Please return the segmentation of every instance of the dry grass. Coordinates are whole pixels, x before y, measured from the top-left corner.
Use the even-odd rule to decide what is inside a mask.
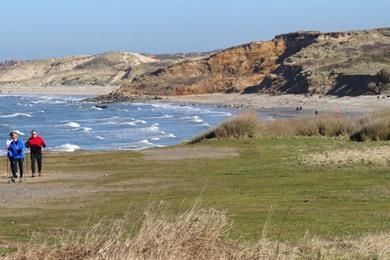
[[[251,138],[255,137],[258,131],[259,127],[259,121],[257,118],[256,114],[252,113],[248,113],[246,114],[242,114],[228,121],[224,122],[216,128],[209,131],[197,137],[190,141],[190,143],[196,143],[201,141],[205,139],[217,138],[221,139],[228,138],[247,138],[247,137]]]
[[[301,156],[300,160],[304,163],[311,165],[318,165],[351,164],[370,164],[382,166],[386,166],[390,165],[390,146],[383,146],[379,147],[360,149],[343,149],[327,151],[322,153],[316,153],[306,154]]]
[[[146,211],[139,230],[135,235],[130,235],[127,231],[127,222],[125,218],[108,225],[101,223],[95,225],[79,233],[65,233],[55,238],[55,243],[49,243],[35,239],[28,245],[19,245],[15,253],[10,254],[4,259],[388,259],[390,255],[390,234],[368,235],[356,240],[344,239],[329,241],[306,237],[292,244],[267,240],[264,235],[257,243],[250,243],[228,238],[231,223],[223,212],[212,209],[201,209],[196,206],[174,217],[168,214],[167,208],[163,206],[157,206]]]
[[[367,114],[365,115],[352,117],[343,115],[334,115],[318,116],[307,118],[297,118],[285,120],[275,121],[268,124],[263,124],[262,131],[264,135],[271,136],[324,136],[333,137],[344,136],[349,138],[353,141],[380,140],[390,140],[390,111],[382,111]]]
[[[229,138],[237,138],[263,136],[280,137],[309,136],[346,137],[353,141],[380,140],[390,140],[390,111],[382,111],[359,116],[331,115],[315,116],[311,117],[280,120],[269,122],[260,122],[255,114],[243,114],[229,121],[223,123],[219,126],[191,140],[190,143],[196,143],[205,139],[220,138],[218,139]]]
[[[358,130],[350,134],[350,139],[355,141],[378,140],[390,140],[390,111],[382,111],[384,112],[373,113],[372,116],[366,116],[364,122]]]
[[[330,115],[326,116],[305,118],[298,118],[276,121],[271,122],[268,124],[264,124],[262,128],[263,135],[272,136],[329,136],[333,137],[342,136],[346,136],[355,131],[359,128],[360,118],[354,118],[338,115]]]

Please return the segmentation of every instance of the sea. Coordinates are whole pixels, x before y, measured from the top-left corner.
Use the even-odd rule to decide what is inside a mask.
[[[72,152],[80,149],[93,151],[100,150],[138,150],[153,147],[163,147],[182,143],[218,124],[237,113],[234,109],[219,108],[211,106],[200,106],[181,104],[172,104],[152,102],[142,103],[116,103],[108,104],[106,108],[94,103],[83,102],[88,96],[35,95],[0,95],[0,138],[5,143],[8,138],[10,131],[16,131],[22,140],[28,139],[32,129],[36,129],[45,140],[47,144],[47,151]],[[1,145],[0,154],[5,154],[5,146]]]
[[[115,103],[107,104],[107,107],[102,107],[98,104],[82,101],[90,96],[35,95],[34,95],[0,95],[0,143],[3,139],[4,145],[0,145],[0,155],[5,155],[5,143],[9,136],[9,131],[16,131],[24,142],[29,138],[31,130],[35,129],[45,140],[47,144],[46,150],[62,152],[73,152],[77,150],[99,151],[110,150],[139,150],[154,147],[165,147],[182,143],[204,132],[226,120],[242,112],[236,109],[219,107],[211,105],[196,105],[154,102],[138,103]],[[265,120],[272,120],[276,111],[267,111],[258,115]],[[284,115],[279,109],[279,118],[294,117],[295,113],[291,111],[285,111]]]

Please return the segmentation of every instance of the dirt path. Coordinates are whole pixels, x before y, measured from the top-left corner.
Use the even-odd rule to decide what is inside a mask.
[[[53,172],[49,170],[41,177],[36,177],[26,176],[23,182],[11,183],[7,177],[7,175],[3,170],[0,179],[0,209],[12,209],[41,207],[43,203],[65,198],[68,199],[87,195],[100,192],[119,192],[130,188],[136,190],[141,182],[143,190],[145,187],[145,181],[149,182],[154,180],[135,179],[127,180],[122,180],[119,182],[104,182],[104,178],[109,178],[112,172],[108,171],[84,172]],[[226,158],[239,155],[238,149],[230,148],[189,147],[170,147],[164,148],[146,150],[141,152],[144,155],[143,160],[180,160],[200,158],[210,158],[217,159]],[[102,179],[104,184],[96,185],[96,181],[101,181]],[[149,184],[154,187],[154,182]],[[57,155],[61,157],[66,155]]]

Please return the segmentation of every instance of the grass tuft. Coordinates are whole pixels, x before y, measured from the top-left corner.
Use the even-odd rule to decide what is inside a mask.
[[[252,113],[242,114],[230,120],[223,123],[217,127],[195,138],[190,141],[191,144],[200,142],[205,139],[210,139],[214,138],[223,139],[232,138],[236,139],[243,138],[251,138],[255,137],[258,131],[259,127],[259,121],[257,118],[256,114]]]
[[[353,141],[380,140],[390,140],[390,111],[382,111],[359,116],[333,115],[315,116],[311,117],[280,120],[269,122],[260,122],[255,114],[244,114],[223,123],[219,126],[191,140],[190,143],[197,143],[203,140],[215,138],[222,139],[232,138],[257,137],[261,136],[266,137],[283,137],[308,136],[346,137]]]
[[[15,253],[8,254],[4,259],[385,259],[390,256],[390,234],[368,235],[357,240],[341,239],[330,241],[306,237],[294,243],[287,243],[279,241],[272,241],[263,237],[257,242],[252,243],[229,239],[228,234],[232,224],[223,212],[212,209],[201,209],[196,206],[174,217],[169,215],[166,207],[156,206],[145,212],[143,221],[139,230],[135,235],[130,235],[126,228],[127,224],[126,218],[114,222],[109,225],[101,223],[85,229],[80,233],[73,233],[63,234],[52,243],[37,241],[31,243],[27,246],[21,244]]]

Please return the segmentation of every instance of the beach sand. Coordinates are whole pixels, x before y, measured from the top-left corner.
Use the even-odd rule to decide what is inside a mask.
[[[313,95],[314,96],[296,95],[281,95],[277,96],[252,94],[208,94],[204,95],[196,95],[173,97],[164,97],[163,102],[191,103],[194,104],[212,104],[223,107],[228,107],[237,108],[245,110],[254,110],[258,111],[276,108],[296,109],[300,107],[304,110],[316,110],[320,112],[338,112],[342,113],[357,112],[368,112],[390,108],[390,98],[383,95],[379,97],[375,96],[341,97]]]

